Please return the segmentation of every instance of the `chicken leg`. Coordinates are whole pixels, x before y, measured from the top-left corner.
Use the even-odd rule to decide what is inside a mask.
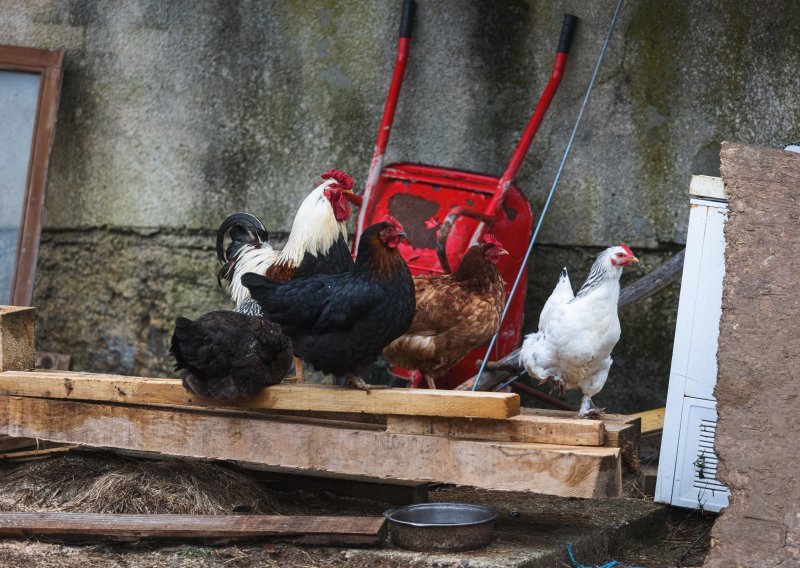
[[[581,405],[579,411],[579,417],[584,418],[597,418],[602,416],[604,409],[596,407],[592,401],[592,397],[598,394],[602,389],[608,377],[609,370],[613,360],[608,356],[602,363],[601,367],[584,383],[580,385],[583,396]]]
[[[294,360],[295,366],[296,384],[302,384],[305,382],[303,361],[299,357],[295,357]]]

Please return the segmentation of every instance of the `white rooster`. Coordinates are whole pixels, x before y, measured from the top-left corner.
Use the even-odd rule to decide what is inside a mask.
[[[619,281],[623,267],[639,261],[629,247],[623,244],[605,249],[594,262],[587,279],[577,294],[573,294],[566,267],[563,269],[557,285],[544,306],[540,315],[538,332],[527,336],[521,349],[519,362],[532,378],[538,379],[541,383],[552,382],[561,393],[568,389],[580,388],[583,394],[579,417],[596,416],[603,411],[593,404],[592,397],[600,392],[606,381],[612,361],[610,355],[620,336],[620,327],[617,308],[620,289]]]

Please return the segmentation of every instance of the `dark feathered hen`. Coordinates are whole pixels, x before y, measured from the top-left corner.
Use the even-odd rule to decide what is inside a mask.
[[[430,388],[435,388],[435,381],[447,372],[473,350],[489,341],[498,329],[506,297],[505,284],[495,265],[501,256],[508,253],[495,238],[487,234],[483,243],[473,246],[467,251],[455,273],[442,276],[414,276],[416,300],[416,314],[410,327],[403,335],[387,346],[383,353],[384,357],[391,362],[405,368],[419,370],[426,379]]]
[[[187,390],[204,397],[222,401],[227,401],[242,397],[251,397],[264,387],[279,383],[287,374],[292,364],[292,350],[290,340],[280,330],[278,326],[267,321],[263,318],[230,311],[215,311],[204,315],[194,321],[181,317],[177,319],[170,350],[177,362],[176,367]]]
[[[414,316],[415,302],[413,283],[409,269],[396,247],[401,237],[405,236],[399,223],[392,218],[367,228],[360,241],[355,265],[350,272],[338,275],[320,275],[284,283],[253,274],[244,274],[242,281],[260,305],[266,317],[279,325],[292,340],[296,354],[323,372],[339,376],[346,376],[351,385],[368,390],[369,386],[360,377],[388,344],[407,329]]]

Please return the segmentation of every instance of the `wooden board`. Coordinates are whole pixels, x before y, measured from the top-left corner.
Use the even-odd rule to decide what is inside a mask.
[[[664,426],[665,406],[647,411],[636,413],[630,416],[640,417],[641,421],[641,434],[646,435],[662,431]]]
[[[0,453],[0,461],[25,461],[41,459],[49,457],[55,454],[60,454],[67,453],[78,446],[56,446],[54,447],[40,449]]]
[[[413,415],[495,418],[505,418],[519,414],[519,396],[514,394],[416,389],[386,389],[367,392],[346,387],[305,385],[276,385],[263,390],[252,399],[234,403],[226,407],[251,409]],[[178,379],[148,378],[52,371],[40,371],[30,372],[8,371],[0,374],[0,394],[88,401],[98,401],[134,404],[188,407],[220,408],[226,406],[189,394]]]
[[[798,392],[797,363],[800,359],[800,279],[800,154],[725,142],[721,151],[721,172],[729,202],[729,215],[725,227],[725,270],[717,357],[718,377],[715,392],[718,416],[715,447],[719,458],[718,479],[730,489],[730,503],[712,528],[712,548],[707,559],[707,566],[800,566],[800,484],[797,473],[797,457],[800,453],[800,438],[798,434]]]
[[[77,537],[87,540],[101,540],[134,541],[142,539],[201,539],[205,540],[258,539],[269,538],[309,544],[321,544],[376,545],[383,542],[385,535],[385,519],[381,517],[242,515],[165,515],[66,513],[0,513],[0,536],[20,537],[25,538],[32,536],[61,537]]]
[[[638,471],[640,466],[639,455],[639,449],[641,437],[641,419],[638,415],[604,414],[602,420],[605,432],[604,446],[620,448],[622,452],[622,460],[629,471]],[[522,407],[521,416],[531,416],[575,419],[576,413],[566,411],[546,409],[537,409]]]
[[[441,437],[392,434],[383,431],[351,429],[260,418],[222,416],[194,411],[87,403],[37,398],[0,396],[0,434],[34,437],[65,443],[158,452],[169,455],[221,459],[277,466],[302,472],[319,471],[416,481],[438,481],[501,490],[526,491],[573,497],[595,498],[618,496],[621,490],[620,450],[615,448],[459,440]]]
[[[392,433],[422,435],[478,440],[523,442],[564,445],[602,446],[604,441],[604,430],[602,421],[525,415],[502,420],[482,419],[466,419],[431,417],[391,416],[387,417],[387,431]]]

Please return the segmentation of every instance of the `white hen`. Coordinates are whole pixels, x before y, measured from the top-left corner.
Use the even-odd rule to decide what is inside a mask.
[[[584,394],[578,416],[587,417],[601,412],[590,399],[600,392],[606,381],[612,361],[610,355],[620,336],[620,327],[617,308],[620,288],[619,281],[623,267],[639,260],[625,244],[606,249],[597,258],[586,281],[577,294],[573,294],[566,267],[563,269],[557,285],[542,309],[539,321],[539,332],[527,335],[520,352],[520,363],[532,377],[542,382],[553,382],[561,392],[579,387]]]

